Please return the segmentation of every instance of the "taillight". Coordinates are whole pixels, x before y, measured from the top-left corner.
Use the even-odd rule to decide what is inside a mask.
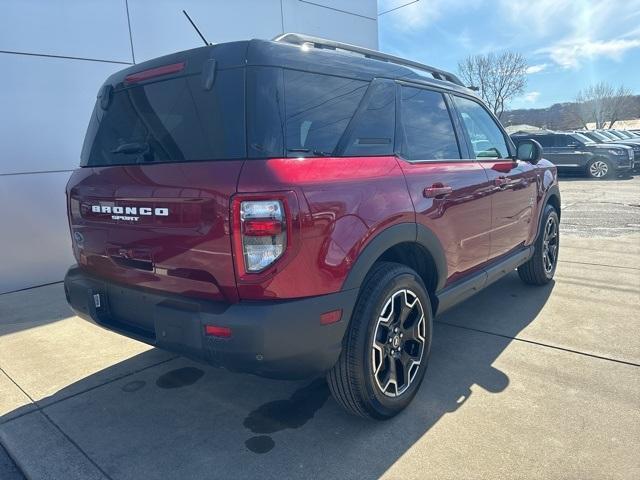
[[[239,231],[244,269],[248,273],[254,273],[262,271],[283,255],[287,244],[287,222],[284,205],[280,200],[246,200],[239,203]]]

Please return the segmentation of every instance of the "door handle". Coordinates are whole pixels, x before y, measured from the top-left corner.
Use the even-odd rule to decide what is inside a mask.
[[[424,197],[429,198],[438,198],[452,193],[453,190],[452,187],[439,184],[435,184],[430,187],[426,187],[423,192]]]
[[[504,176],[500,176],[494,179],[494,185],[498,186],[498,187],[502,188],[506,187],[506,186],[508,182],[507,178]]]

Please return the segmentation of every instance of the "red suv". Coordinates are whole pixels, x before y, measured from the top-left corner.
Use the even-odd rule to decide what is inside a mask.
[[[81,167],[72,174],[67,189],[69,223],[77,262],[65,276],[66,299],[79,315],[124,335],[228,369],[281,378],[300,378],[325,373],[337,402],[355,414],[381,419],[395,415],[412,400],[424,377],[430,350],[433,316],[516,269],[525,283],[544,284],[554,276],[559,244],[560,199],[555,166],[541,158],[541,147],[534,141],[522,141],[517,150],[495,117],[454,75],[428,66],[354,46],[290,33],[272,41],[252,40],[198,48],[138,64],[109,77],[100,90],[82,150]]]

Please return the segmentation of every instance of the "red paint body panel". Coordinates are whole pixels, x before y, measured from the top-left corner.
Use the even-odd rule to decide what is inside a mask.
[[[74,241],[74,253],[79,264],[88,271],[108,280],[177,294],[230,302],[234,302],[238,299],[233,266],[229,225],[230,202],[243,161],[225,161],[123,166],[78,169],[72,174],[67,187],[70,225],[74,239],[79,233],[83,242]],[[93,213],[89,208],[97,204],[106,206],[165,207],[171,212],[167,217],[143,216],[135,223],[112,219],[110,215]]]
[[[341,290],[350,269],[365,247],[379,232],[395,224],[417,222],[434,232],[444,249],[447,262],[447,286],[519,246],[533,242],[544,192],[557,181],[554,169],[543,160],[537,167],[523,162],[458,160],[447,162],[409,162],[393,156],[339,158],[289,158],[159,164],[76,169],[67,186],[71,234],[80,234],[84,242],[73,241],[76,259],[84,269],[108,280],[181,295],[234,303],[240,300],[287,299],[328,294]],[[286,205],[288,242],[284,255],[262,273],[246,274],[242,269],[241,251],[236,240],[238,223],[234,216],[240,200],[281,199]],[[110,215],[91,212],[91,205],[169,208],[169,216],[140,217],[137,223],[111,219]],[[424,190],[451,186],[438,196]],[[500,176],[506,179],[504,187],[495,182]]]
[[[486,161],[482,160],[482,166],[486,169],[489,181],[493,188],[491,243],[490,258],[496,258],[509,252],[518,246],[529,245],[533,240],[537,231],[537,214],[539,207],[538,191],[540,168],[523,161],[499,160]]]
[[[381,230],[398,223],[414,222],[415,215],[404,177],[395,157],[386,157],[318,158],[290,158],[246,161],[238,183],[238,194],[289,191],[295,191],[300,209],[300,236],[294,247],[297,253],[287,261],[279,261],[264,273],[238,280],[238,290],[241,299],[291,298],[326,294],[340,290],[353,263],[368,242]]]
[[[405,174],[410,194],[416,209],[416,221],[435,233],[444,249],[447,261],[448,275],[447,284],[451,283],[465,274],[478,268],[488,260],[490,251],[491,207],[493,189],[489,183],[485,171],[480,164],[474,161],[410,162],[398,160]],[[451,193],[432,198],[425,197],[425,189],[433,187],[439,188],[451,187]]]

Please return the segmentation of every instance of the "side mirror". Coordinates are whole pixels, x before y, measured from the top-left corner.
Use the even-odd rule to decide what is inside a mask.
[[[519,160],[525,161],[535,165],[537,164],[542,157],[543,152],[543,148],[537,141],[530,139],[526,139],[528,140],[523,140],[518,143],[516,157]]]

